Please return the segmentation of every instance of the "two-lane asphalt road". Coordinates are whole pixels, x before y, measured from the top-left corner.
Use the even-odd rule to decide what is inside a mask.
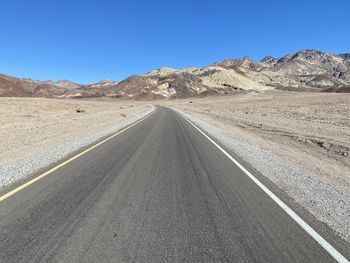
[[[336,262],[334,258],[318,243],[221,151],[187,121],[170,109],[159,108],[153,114],[124,132],[102,144],[6,199],[0,202],[0,262],[225,262]]]

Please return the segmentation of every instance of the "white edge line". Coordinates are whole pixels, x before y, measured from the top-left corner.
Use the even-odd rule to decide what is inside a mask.
[[[350,263],[347,259],[330,244],[307,223],[290,208],[280,199],[273,193],[252,174],[242,165],[236,160],[219,145],[193,123],[180,113],[179,114],[196,129],[206,138],[220,150],[237,166],[256,184],[288,214],[299,226],[303,229],[317,242],[339,263]]]

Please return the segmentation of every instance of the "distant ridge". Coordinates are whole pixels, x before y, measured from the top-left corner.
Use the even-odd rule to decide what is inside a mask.
[[[119,83],[109,80],[105,80],[89,85],[81,85],[68,80],[54,81],[39,81],[27,79],[22,79],[0,74],[0,96],[43,97],[77,98],[96,97],[109,97],[143,99],[165,99],[227,94],[232,94],[248,90],[263,91],[275,89],[301,91],[350,92],[350,53],[336,55],[311,49],[307,49],[278,58],[267,56],[258,62],[246,57],[239,59],[226,59],[203,68],[174,69],[165,67],[150,72],[142,76],[131,76]]]

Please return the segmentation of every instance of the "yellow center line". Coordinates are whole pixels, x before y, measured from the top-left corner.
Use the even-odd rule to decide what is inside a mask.
[[[118,135],[124,132],[142,121],[151,115],[154,111],[154,109],[152,112],[134,123],[127,127],[114,134],[100,142],[94,145],[78,154],[63,162],[59,164],[51,169],[23,184],[14,189],[7,193],[1,196],[0,197],[0,202],[1,202],[27,187],[43,178],[57,170],[67,164],[78,158],[97,147]]]

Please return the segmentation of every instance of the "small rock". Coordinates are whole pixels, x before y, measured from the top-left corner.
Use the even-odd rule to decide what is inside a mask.
[[[308,139],[306,139],[306,143],[311,144],[313,143],[312,140]]]
[[[322,145],[322,147],[328,151],[331,147],[331,144],[326,142],[323,142]]]
[[[125,113],[121,113],[120,116],[125,117],[126,117],[126,114]]]
[[[79,113],[86,113],[86,111],[82,109],[77,109],[76,112]]]

